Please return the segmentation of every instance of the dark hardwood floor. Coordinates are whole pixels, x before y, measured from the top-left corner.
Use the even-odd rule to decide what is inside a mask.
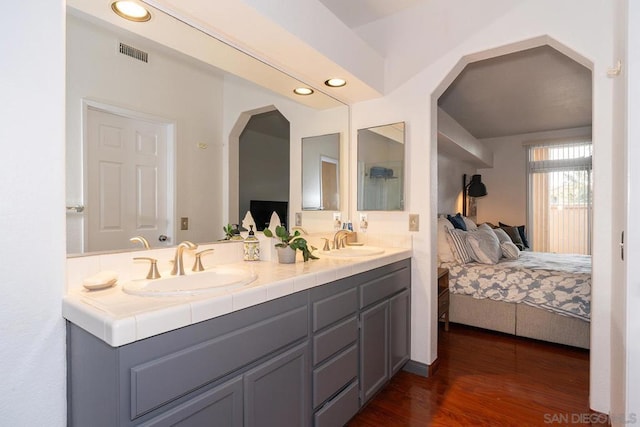
[[[449,332],[439,329],[439,368],[432,377],[426,378],[402,371],[347,425],[351,427],[410,426],[522,426],[608,425],[605,415],[591,412],[589,408],[589,351],[582,350],[451,324]]]

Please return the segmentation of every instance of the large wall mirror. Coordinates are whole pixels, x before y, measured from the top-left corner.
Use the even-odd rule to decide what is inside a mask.
[[[323,210],[338,211],[340,207],[340,170],[341,165],[340,158],[340,134],[336,133],[325,135],[302,138],[302,210]]]
[[[180,241],[211,242],[223,237],[222,226],[227,223],[240,223],[252,199],[286,203],[288,216],[302,209],[302,190],[301,141],[304,136],[335,133],[348,134],[348,107],[318,90],[312,95],[303,97],[294,94],[293,89],[304,84],[166,13],[151,8],[152,20],[144,23],[126,21],[111,12],[110,2],[98,0],[67,0],[67,189],[67,254],[75,254],[99,251],[130,250],[137,246],[128,240],[137,234],[145,237],[154,248],[173,245]],[[250,166],[266,162],[263,149],[241,150],[241,135],[273,133],[260,123],[244,133],[251,118],[276,111],[289,126],[289,165],[273,165],[288,174],[288,195],[258,193],[258,183],[241,188],[240,171],[252,170],[258,178],[253,182],[266,184],[270,178],[265,168]],[[332,222],[327,212],[327,225]]]
[[[404,122],[361,129],[357,132],[358,196],[358,211],[391,211],[404,210],[405,128]]]

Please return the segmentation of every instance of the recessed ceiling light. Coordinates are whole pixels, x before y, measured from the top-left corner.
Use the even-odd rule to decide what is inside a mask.
[[[125,0],[116,1],[111,4],[111,8],[116,14],[125,19],[136,22],[145,22],[151,20],[151,15],[149,11],[144,7],[138,3],[133,1]]]
[[[293,90],[295,94],[304,96],[313,94],[314,92],[311,88],[305,87],[299,87]]]
[[[338,78],[332,78],[325,81],[325,85],[329,86],[330,87],[341,87],[346,85],[346,81],[344,79]]]

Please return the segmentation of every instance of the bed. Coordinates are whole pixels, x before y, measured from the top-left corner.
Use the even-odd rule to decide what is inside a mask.
[[[588,349],[590,340],[591,272],[591,256],[571,255],[525,251],[519,252],[517,259],[502,258],[495,264],[475,262],[462,262],[454,257],[442,256],[441,242],[439,241],[440,266],[448,269],[450,297],[449,320],[453,322],[566,345]]]

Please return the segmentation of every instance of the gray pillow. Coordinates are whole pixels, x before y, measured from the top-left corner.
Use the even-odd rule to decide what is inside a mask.
[[[467,244],[471,257],[477,262],[485,264],[496,264],[502,256],[502,251],[500,247],[500,241],[493,231],[487,226],[485,227],[481,226],[475,231],[467,233]]]

